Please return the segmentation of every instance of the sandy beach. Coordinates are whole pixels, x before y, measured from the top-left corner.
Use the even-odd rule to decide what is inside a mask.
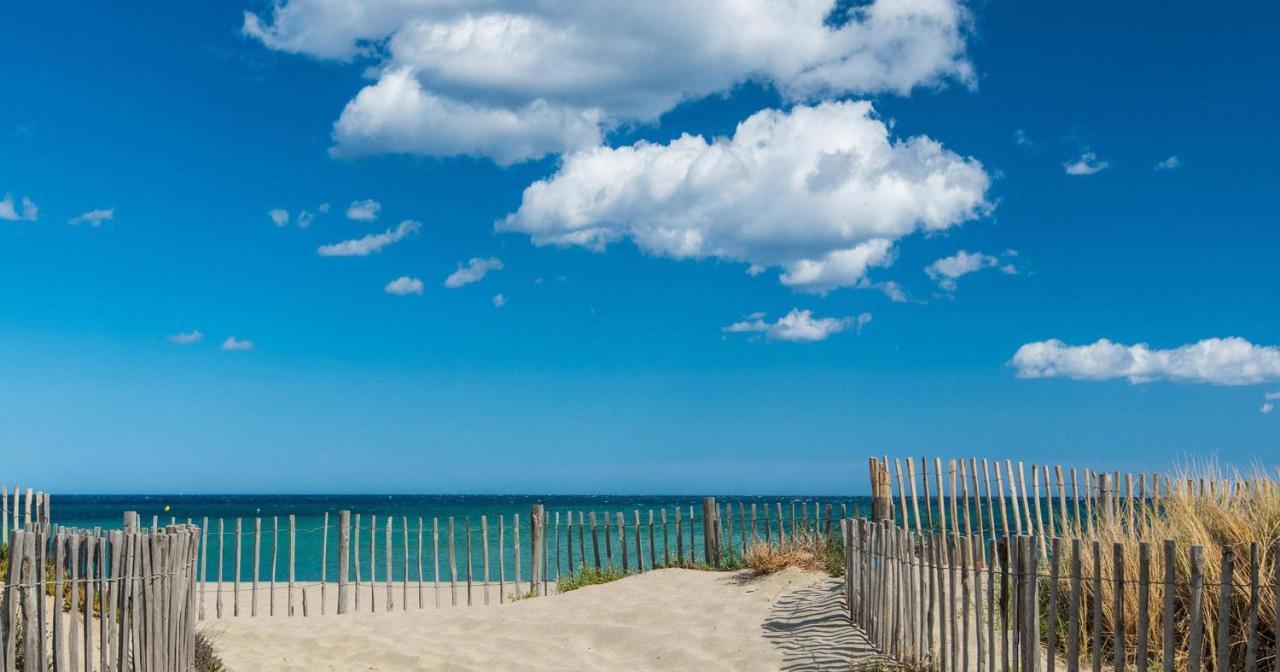
[[[759,578],[747,572],[729,573],[663,569],[564,594],[485,607],[464,607],[292,618],[245,617],[206,621],[203,625],[229,670],[814,670],[848,669],[852,657],[867,657],[867,646],[842,612],[841,583],[822,574],[791,569]]]

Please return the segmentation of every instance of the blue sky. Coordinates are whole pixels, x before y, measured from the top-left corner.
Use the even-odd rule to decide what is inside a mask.
[[[297,0],[285,5],[188,2],[166,7],[14,5],[0,34],[0,308],[0,432],[5,478],[61,492],[863,492],[868,454],[1008,457],[1092,467],[1147,469],[1192,457],[1275,462],[1280,413],[1265,412],[1280,389],[1280,312],[1274,294],[1280,250],[1277,106],[1280,56],[1269,34],[1280,10],[1268,4],[1121,3],[933,5],[889,19],[894,1],[785,17],[744,2],[736,19],[719,3],[654,7],[643,16],[514,5],[505,12],[392,11],[367,2],[358,20],[331,16]],[[365,256],[324,256],[321,247],[393,231],[407,219],[406,236]],[[472,259],[501,261],[474,283],[445,280]],[[370,198],[380,205],[374,221],[348,218],[348,206]]]

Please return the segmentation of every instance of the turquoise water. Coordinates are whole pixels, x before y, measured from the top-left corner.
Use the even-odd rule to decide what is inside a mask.
[[[52,523],[66,527],[120,529],[124,511],[137,511],[146,526],[158,515],[160,523],[209,520],[204,560],[209,581],[217,580],[220,557],[223,580],[233,580],[236,518],[241,519],[241,580],[252,579],[254,518],[261,518],[260,578],[269,581],[272,569],[273,518],[278,520],[275,572],[278,580],[288,579],[288,516],[296,516],[296,580],[320,580],[322,549],[327,545],[326,577],[333,582],[337,576],[338,511],[345,509],[360,515],[361,579],[370,579],[370,522],[376,520],[375,548],[377,580],[385,580],[386,524],[389,516],[393,524],[392,579],[405,577],[405,523],[408,527],[409,579],[418,579],[418,520],[423,522],[423,580],[433,581],[438,552],[441,580],[449,578],[447,521],[454,519],[455,549],[460,576],[465,576],[468,528],[474,576],[479,580],[482,572],[482,516],[487,517],[491,577],[497,577],[501,561],[509,581],[515,576],[513,524],[519,519],[521,577],[527,580],[530,565],[529,520],[532,504],[543,503],[548,514],[547,547],[549,577],[569,570],[570,554],[577,565],[585,546],[588,564],[595,563],[589,521],[582,540],[576,524],[578,514],[597,513],[601,562],[606,563],[607,550],[611,545],[614,567],[622,565],[615,517],[623,511],[630,566],[635,568],[634,512],[641,516],[641,551],[647,568],[652,553],[661,563],[665,548],[676,554],[675,508],[682,508],[684,557],[703,558],[701,496],[460,496],[456,495],[306,496],[247,495],[243,496],[54,496],[51,503]],[[797,525],[813,524],[815,503],[823,513],[830,504],[834,515],[867,515],[871,501],[865,497],[719,497],[718,504],[733,503],[734,529],[721,532],[738,549],[751,528],[741,525],[740,503],[749,520],[752,503],[757,507],[757,534],[764,535],[764,506],[769,506],[773,536],[777,535],[777,506],[782,505],[785,530],[790,531],[793,505]],[[568,514],[574,512],[573,549],[569,548]],[[433,550],[432,521],[439,527],[439,551]],[[648,522],[650,510],[654,515],[654,541],[651,552]],[[611,515],[608,547],[604,535],[604,513]],[[691,506],[696,518],[694,535],[689,533],[688,514]],[[498,521],[501,516],[506,529],[499,548]],[[665,533],[659,517],[664,509],[668,517]],[[327,535],[323,527],[325,513],[330,514]],[[219,544],[219,520],[224,530]]]

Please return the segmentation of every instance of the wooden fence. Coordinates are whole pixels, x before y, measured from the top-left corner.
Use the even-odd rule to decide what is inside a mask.
[[[16,531],[22,529],[30,528],[35,524],[48,528],[50,517],[50,495],[27,487],[25,493],[25,509],[22,489],[15,485],[11,501],[8,486],[0,486],[0,544],[7,545],[9,542],[11,530]]]
[[[915,668],[948,672],[1034,672],[1123,670],[1280,672],[1280,553],[1275,504],[1280,488],[1267,476],[1244,479],[1146,477],[1032,465],[1032,488],[1028,488],[1022,463],[995,463],[996,485],[992,488],[987,460],[954,460],[933,462],[933,484],[923,468],[917,481],[914,460],[894,460],[895,490],[888,460],[871,459],[872,520],[843,520],[846,594],[850,617],[885,655]],[[1155,538],[1156,534],[1176,536],[1184,541]]]
[[[1096,527],[1117,524],[1136,534],[1143,534],[1144,513],[1160,513],[1165,499],[1174,495],[1191,495],[1225,502],[1279,489],[1271,478],[1182,478],[1159,474],[1108,472],[1031,463],[1029,470],[1022,461],[969,458],[953,459],[903,458],[869,458],[873,520],[892,520],[905,530],[921,533],[933,532],[978,535],[980,541],[1026,534],[1046,539],[1055,536],[1092,535]],[[1042,560],[1048,553],[1041,544]]]
[[[1004,542],[991,541],[984,555],[975,535],[912,534],[888,521],[845,520],[845,589],[850,617],[885,655],[919,669],[959,672],[1116,670],[1258,671],[1280,669],[1274,622],[1280,603],[1263,604],[1258,597],[1265,591],[1280,596],[1280,577],[1260,574],[1264,550],[1254,545],[1237,570],[1233,551],[1223,548],[1219,582],[1205,581],[1204,547],[1177,548],[1171,541],[1158,545],[1139,541],[1136,568],[1130,564],[1127,545],[1051,538],[1047,562],[1040,557],[1037,537],[1017,535]],[[1233,591],[1243,591],[1250,596],[1245,614],[1232,613]],[[1270,552],[1280,555],[1280,541]],[[1264,626],[1262,612],[1270,614]]]
[[[800,534],[836,531],[836,521],[849,515],[848,504],[807,502],[721,503],[707,496],[699,506],[623,511],[548,511],[541,503],[532,506],[529,516],[425,517],[363,515],[345,511],[324,515],[320,527],[299,531],[295,516],[201,520],[199,617],[294,616],[485,604],[549,594],[563,575],[587,569],[634,573],[667,566],[736,567],[752,545],[788,543]],[[319,581],[297,581],[298,535],[319,535],[320,566]]]
[[[83,672],[105,671],[170,672],[190,669],[194,653],[196,626],[196,561],[201,537],[195,526],[177,525],[149,532],[135,529],[101,532],[51,528],[45,524],[32,524],[11,534],[2,568],[3,587],[0,591],[0,671]]]

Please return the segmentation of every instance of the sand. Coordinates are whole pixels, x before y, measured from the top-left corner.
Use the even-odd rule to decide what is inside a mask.
[[[841,583],[822,574],[791,569],[761,578],[742,572],[731,573],[662,569],[562,594],[498,605],[320,616],[235,618],[207,621],[204,625],[229,670],[811,670],[850,669],[851,660],[869,657],[869,647],[842,612]]]

